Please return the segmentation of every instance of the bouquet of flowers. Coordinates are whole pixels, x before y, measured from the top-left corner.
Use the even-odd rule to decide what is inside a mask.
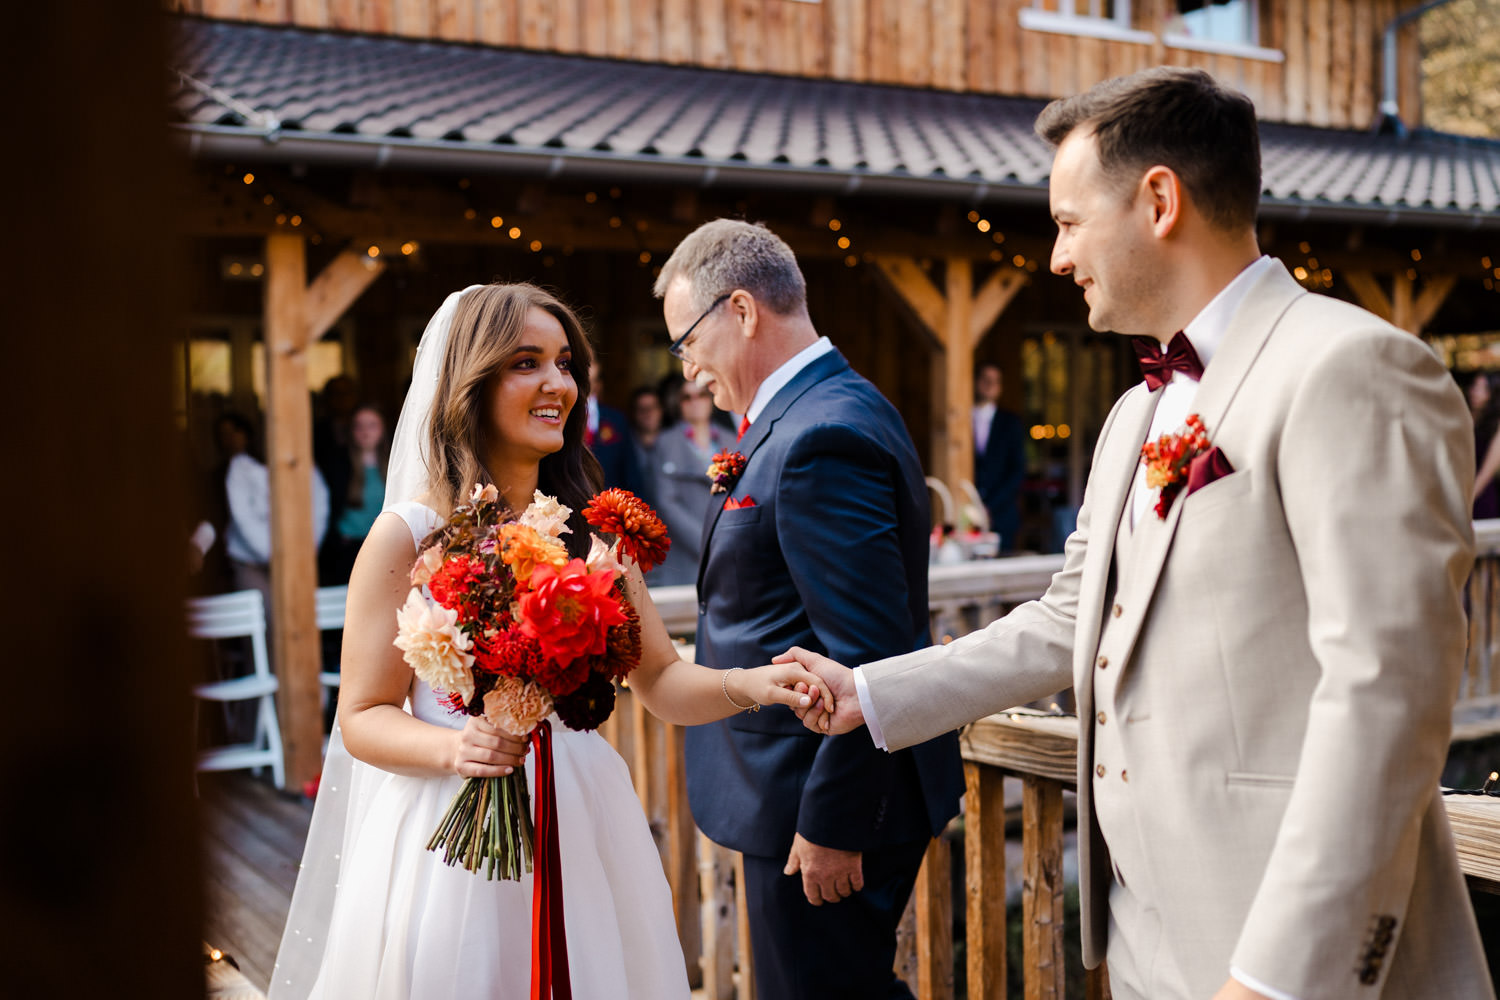
[[[395,642],[414,671],[455,712],[484,717],[492,724],[514,734],[530,734],[554,710],[565,725],[576,730],[596,729],[613,711],[616,685],[640,662],[640,621],[626,594],[622,577],[633,561],[645,572],[660,562],[671,544],[664,525],[650,507],[627,491],[612,488],[596,496],[583,511],[584,518],[612,541],[594,534],[588,559],[570,558],[561,538],[572,510],[540,492],[518,518],[492,485],[475,486],[469,499],[426,539],[411,574],[413,589],[397,614],[398,634]],[[524,768],[500,778],[466,778],[428,844],[428,850],[443,850],[445,863],[515,881],[532,868],[533,826]]]

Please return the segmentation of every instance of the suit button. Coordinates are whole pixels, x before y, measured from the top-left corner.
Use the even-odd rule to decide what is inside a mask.
[[[1096,776],[1101,778],[1105,776],[1106,770],[1103,764],[1097,764],[1095,770]]]
[[[698,605],[698,614],[702,615],[706,614],[707,608],[706,602],[700,601]]]
[[[1128,783],[1128,770],[1122,769],[1120,777],[1121,777],[1122,782]]]
[[[1103,669],[1107,668],[1109,662],[1107,657],[1101,654],[1096,661],[1096,667],[1099,669]]]
[[[1112,608],[1112,616],[1116,618],[1122,617],[1123,609],[1119,603],[1115,603]]]
[[[1104,725],[1107,720],[1106,714],[1103,710],[1097,713],[1097,721],[1099,725]]]

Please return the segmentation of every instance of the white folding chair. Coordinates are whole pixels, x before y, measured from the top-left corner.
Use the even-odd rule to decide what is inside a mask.
[[[319,631],[341,630],[344,626],[345,612],[348,589],[346,585],[317,587],[315,595],[315,608],[316,626]],[[337,671],[321,671],[319,677],[321,685],[331,691],[341,685],[341,674]]]
[[[254,737],[251,742],[206,748],[200,751],[197,767],[200,771],[232,770],[270,766],[276,787],[283,788],[285,784],[283,749],[275,705],[278,679],[271,673],[267,648],[265,609],[261,593],[254,589],[187,600],[188,632],[194,637],[213,640],[248,637],[252,648],[253,672],[246,676],[194,686],[196,698],[217,703],[256,700],[257,706]]]

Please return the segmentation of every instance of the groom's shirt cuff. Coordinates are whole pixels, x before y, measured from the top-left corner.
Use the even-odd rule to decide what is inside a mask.
[[[883,750],[888,749],[878,720],[876,716],[862,667],[857,667],[852,670],[858,699],[867,730],[876,747]]]
[[[1237,967],[1231,966],[1230,973],[1231,977],[1243,985],[1274,1000],[1299,1000],[1299,998],[1260,982]]]

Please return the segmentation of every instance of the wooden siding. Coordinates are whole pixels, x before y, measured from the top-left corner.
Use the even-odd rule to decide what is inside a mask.
[[[1151,42],[1110,40],[1021,28],[1020,12],[1034,0],[501,0],[163,0],[168,10],[217,18],[459,41],[676,64],[1044,98],[1077,92],[1100,80],[1155,64],[1200,66],[1252,96],[1264,118],[1320,126],[1364,128],[1371,123],[1380,98],[1380,32],[1396,14],[1419,0],[1260,0],[1261,44],[1284,55],[1280,62],[1170,47],[1158,33],[1172,4],[1158,0],[1136,0],[1134,28],[1156,33]],[[1414,27],[1407,27],[1402,38],[1402,115],[1408,123],[1420,120],[1417,68],[1419,53]]]

